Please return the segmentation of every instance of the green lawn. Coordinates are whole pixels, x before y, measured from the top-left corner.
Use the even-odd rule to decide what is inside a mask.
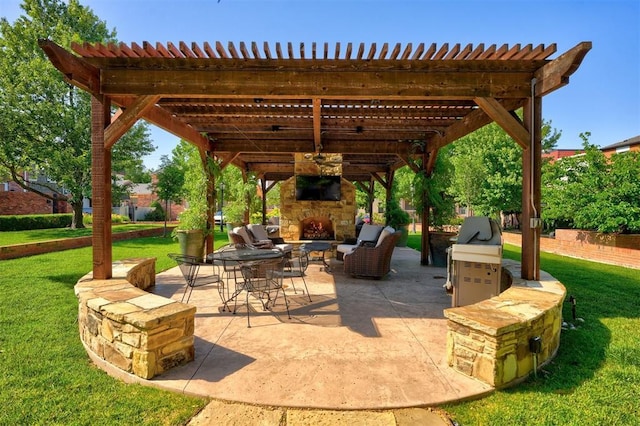
[[[91,364],[79,340],[76,321],[78,304],[72,288],[78,279],[92,268],[91,247],[0,262],[0,406],[0,424],[133,424],[182,425],[206,404],[204,400],[137,385],[127,385],[111,378]],[[640,425],[639,397],[640,391],[640,271],[542,253],[542,268],[560,280],[577,300],[577,313],[585,322],[576,322],[578,329],[563,331],[559,354],[539,375],[514,388],[496,392],[481,400],[443,406],[460,425]],[[157,271],[174,266],[165,254],[179,250],[177,244],[171,238],[142,238],[114,243],[114,259],[144,255],[157,257]],[[519,259],[519,249],[506,244],[505,257]],[[226,234],[216,234],[217,246],[226,241]],[[411,234],[409,244],[414,247],[421,237]],[[571,308],[567,303],[563,314],[571,322]]]
[[[563,331],[558,356],[537,376],[514,388],[496,392],[492,395],[477,401],[449,405],[444,407],[460,425],[640,425],[640,271],[543,253],[541,253],[541,268],[551,274],[566,286],[568,295],[576,297],[577,316],[585,322],[576,321],[577,329]],[[505,244],[504,257],[520,261],[520,248]],[[565,303],[564,316],[566,321],[573,322],[570,303]],[[410,245],[419,246],[419,236],[411,235]]]
[[[68,238],[88,236],[92,235],[92,229],[90,226],[82,229],[59,228],[18,231],[6,231],[0,232],[0,246],[29,243]],[[120,224],[112,226],[112,232],[114,233],[163,227],[163,223],[149,223],[137,224]]]
[[[195,398],[138,385],[128,385],[114,379],[92,365],[78,337],[77,313],[78,303],[73,291],[74,283],[93,268],[91,247],[10,260],[0,261],[0,407],[0,425],[36,424],[59,425],[120,424],[177,425],[184,424],[208,402],[204,399]],[[113,259],[144,256],[157,257],[156,270],[160,271],[175,266],[174,262],[167,257],[167,253],[179,251],[177,242],[170,238],[157,237],[136,239],[113,243]],[[226,234],[216,234],[217,246],[226,242]]]

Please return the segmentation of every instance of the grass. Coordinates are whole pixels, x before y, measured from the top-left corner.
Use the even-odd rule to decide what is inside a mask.
[[[107,424],[174,425],[184,424],[207,403],[206,399],[196,398],[139,385],[129,385],[112,378],[92,365],[78,337],[77,314],[78,304],[73,288],[78,279],[92,269],[92,249],[89,247],[0,262],[0,407],[0,425],[27,424],[69,425]],[[179,251],[177,242],[170,238],[150,237],[113,243],[113,259],[144,256],[157,256],[156,271],[162,271],[175,265],[166,253]],[[226,241],[226,234],[216,234],[217,247]]]
[[[79,277],[91,270],[91,247],[0,262],[0,406],[0,424],[128,424],[173,425],[184,424],[208,402],[204,400],[137,385],[128,385],[109,377],[90,363],[77,335],[77,301],[72,289]],[[638,397],[640,393],[640,277],[639,271],[541,253],[541,267],[561,281],[577,301],[577,314],[584,322],[576,321],[577,329],[563,331],[559,354],[539,375],[516,387],[500,391],[480,400],[443,406],[460,425],[640,425]],[[139,256],[141,252],[157,257],[156,270],[161,271],[174,265],[165,254],[178,250],[177,243],[169,238],[142,238],[114,243],[114,259]],[[520,260],[518,247],[505,245],[504,257]],[[410,235],[409,246],[419,247],[420,235]],[[572,323],[571,308],[567,302],[564,311],[565,318]],[[226,242],[226,234],[215,234],[217,246]]]
[[[560,349],[556,357],[544,368],[544,372],[513,388],[500,391],[480,400],[443,406],[460,425],[640,425],[640,328],[640,271],[581,260],[541,252],[541,267],[565,285],[568,294],[575,296],[577,317],[585,321],[573,321],[570,303],[565,302],[563,313],[565,320],[578,326],[562,332]],[[520,261],[520,248],[505,244],[504,257]],[[409,245],[418,246],[420,236],[411,235]]]
[[[78,229],[62,228],[42,229],[19,231],[6,231],[0,232],[0,246],[19,244],[32,243],[51,240],[89,236],[92,234],[92,227]],[[137,224],[125,224],[113,225],[112,232],[115,233],[155,228],[163,226],[164,224],[156,223]]]

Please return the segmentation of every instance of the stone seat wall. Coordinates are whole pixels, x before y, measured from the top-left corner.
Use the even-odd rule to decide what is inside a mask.
[[[75,287],[75,293],[79,300],[79,313],[78,320],[80,337],[89,355],[96,361],[103,361],[123,371],[145,379],[149,379],[176,366],[186,364],[194,359],[194,321],[196,308],[192,306],[146,292],[147,288],[155,284],[155,258],[149,259],[126,259],[113,263],[113,278],[106,280],[94,280],[90,274],[79,280]]]
[[[497,388],[507,387],[523,381],[534,370],[534,354],[530,351],[529,344],[531,338],[540,337],[542,342],[541,352],[537,356],[538,367],[550,361],[555,355],[559,347],[562,321],[562,307],[566,294],[566,288],[552,276],[542,271],[540,281],[528,281],[521,278],[520,264],[510,260],[503,260],[502,265],[505,272],[510,275],[512,286],[498,296],[470,305],[446,309],[444,313],[448,321],[447,348],[448,364],[462,373],[480,380]]]

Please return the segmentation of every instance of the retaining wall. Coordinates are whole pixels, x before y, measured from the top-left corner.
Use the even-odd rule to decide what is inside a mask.
[[[543,236],[540,240],[540,247],[541,251],[608,264],[631,268],[640,269],[640,234],[606,234],[590,231],[562,229],[557,229],[554,237]],[[503,237],[505,242],[516,245],[521,246],[521,234],[512,232],[504,232]]]

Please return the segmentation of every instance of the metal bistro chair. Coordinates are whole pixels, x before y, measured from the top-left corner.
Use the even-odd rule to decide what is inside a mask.
[[[216,283],[221,284],[222,282],[217,266],[209,264],[202,259],[194,256],[175,253],[170,253],[167,255],[177,263],[181,271],[186,282],[186,286],[182,296],[181,302],[188,303],[189,300],[194,287],[197,287]],[[199,276],[199,271],[201,266],[213,267],[213,273],[209,275]],[[186,295],[186,301],[184,300]]]
[[[296,295],[298,293],[293,279],[299,277],[302,279],[305,289],[302,293],[307,295],[309,302],[312,302],[305,278],[305,272],[309,264],[309,250],[300,249],[293,252],[290,258],[285,258],[284,272],[284,276],[288,276],[291,280],[292,287]]]
[[[250,320],[250,308],[249,295],[252,295],[260,301],[264,310],[271,310],[276,303],[278,295],[281,289],[284,299],[288,318],[291,319],[288,300],[283,288],[283,267],[286,260],[283,258],[274,259],[243,263],[240,267],[244,280],[242,284],[242,288],[246,293],[246,297],[245,302],[247,310],[247,317],[248,327],[251,327]],[[236,299],[236,308],[237,306],[237,297]]]

